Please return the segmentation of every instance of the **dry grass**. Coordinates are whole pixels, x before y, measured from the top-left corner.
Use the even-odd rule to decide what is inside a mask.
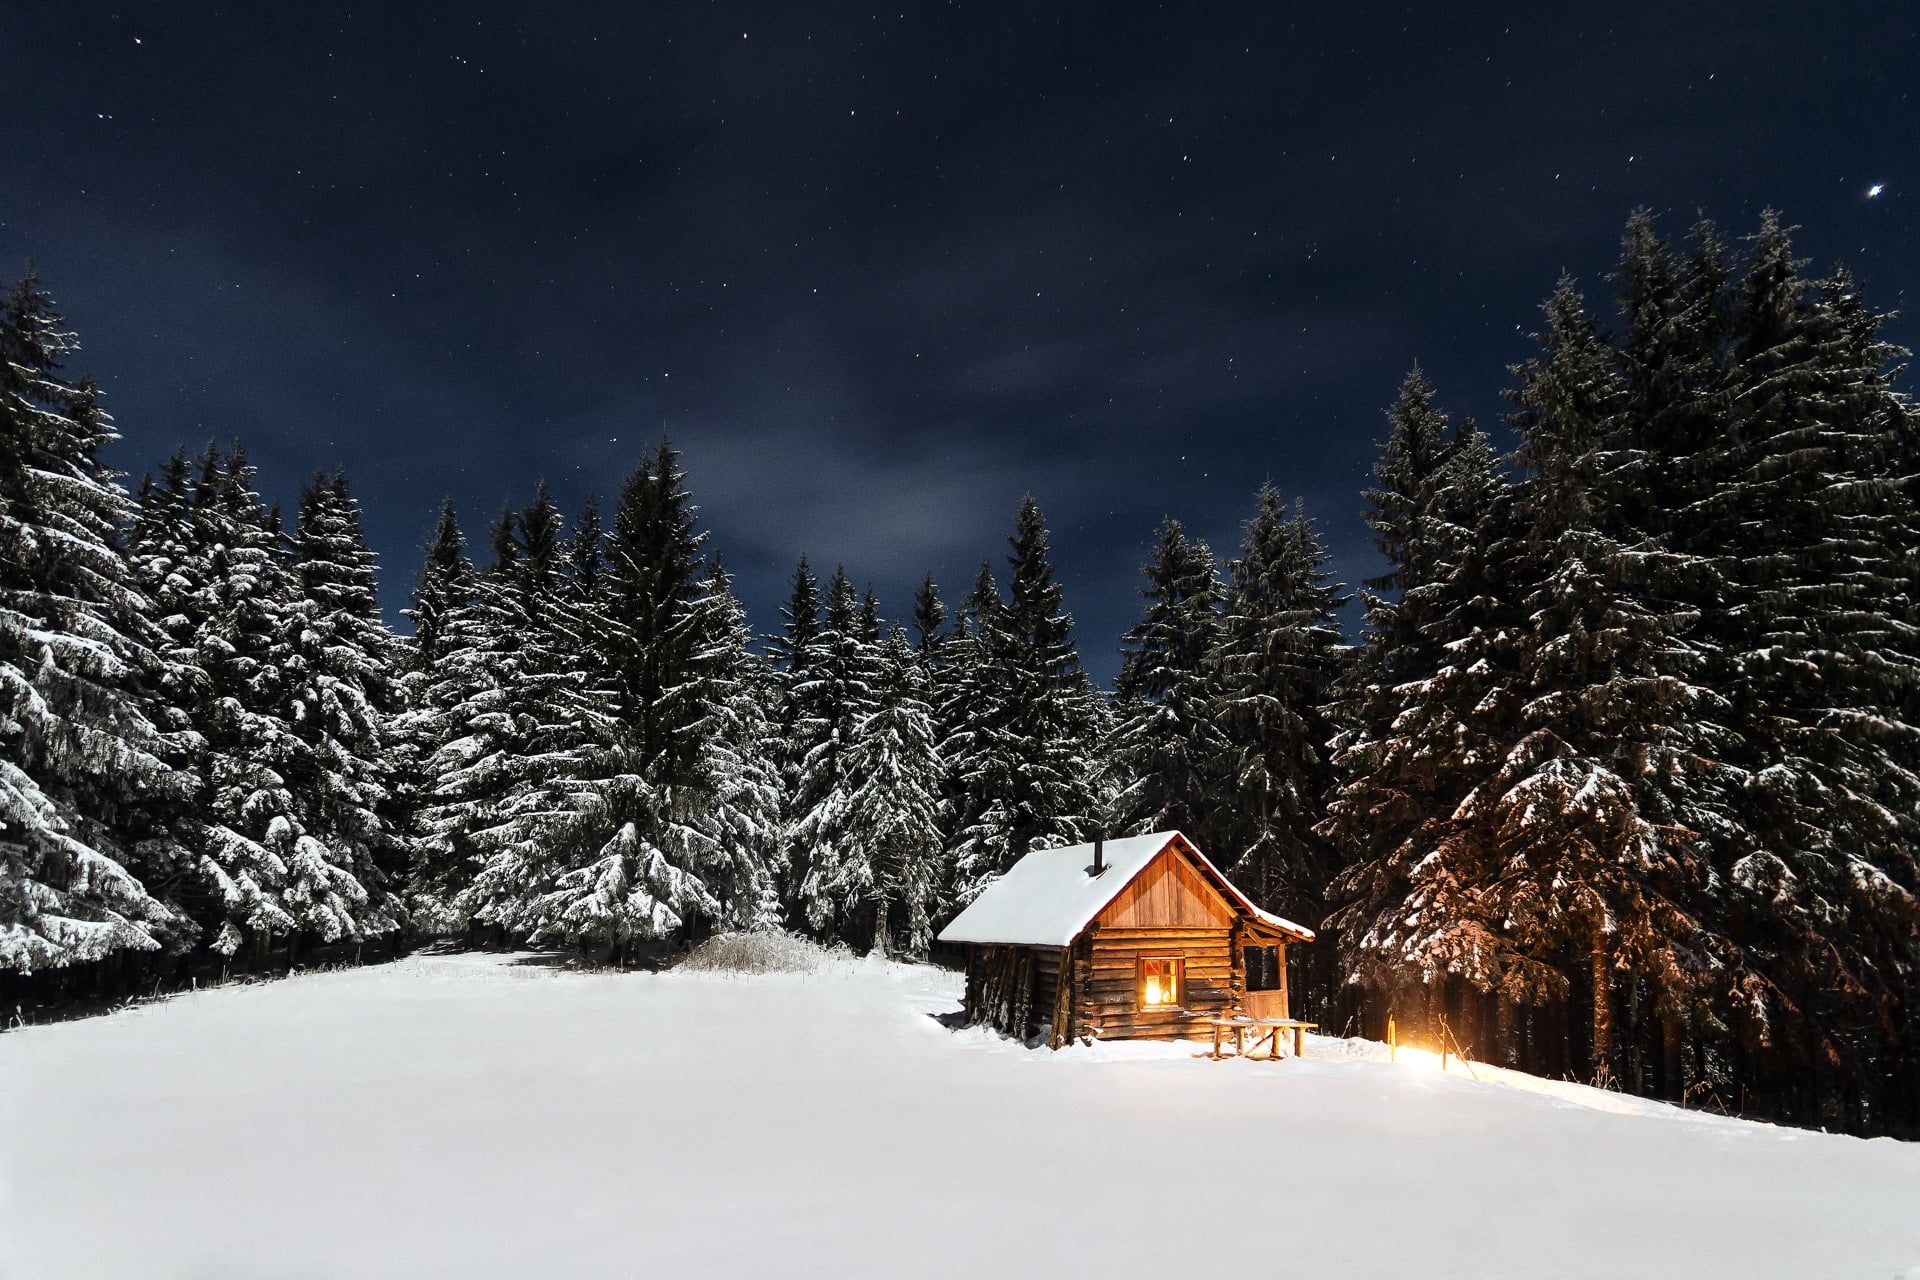
[[[698,945],[674,967],[680,970],[748,974],[813,972],[834,961],[849,958],[844,949],[830,950],[806,939],[782,932],[759,931],[720,934]]]

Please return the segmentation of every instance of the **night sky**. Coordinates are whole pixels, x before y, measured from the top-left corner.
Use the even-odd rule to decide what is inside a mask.
[[[440,499],[450,494],[475,542],[503,501],[524,502],[543,477],[566,510],[617,483],[663,431],[683,450],[701,512],[761,631],[772,630],[794,561],[804,550],[824,572],[841,560],[898,615],[925,568],[957,599],[987,555],[999,566],[1022,493],[1042,502],[1088,667],[1109,677],[1154,526],[1174,514],[1228,555],[1263,479],[1307,502],[1349,583],[1374,571],[1358,499],[1396,385],[1417,359],[1449,408],[1491,419],[1543,299],[1564,268],[1601,296],[1627,213],[1648,204],[1679,234],[1701,209],[1739,236],[1778,206],[1818,270],[1845,260],[1884,309],[1920,287],[1920,7],[1862,6],[1494,6],[742,5],[107,5],[10,0],[0,12],[0,267],[16,276],[32,258],[77,328],[124,436],[111,461],[137,477],[179,446],[241,437],[283,501],[317,468],[345,467],[365,507],[390,615],[403,604]]]

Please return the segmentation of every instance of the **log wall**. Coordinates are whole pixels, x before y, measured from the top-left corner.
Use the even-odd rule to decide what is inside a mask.
[[[1167,1039],[1198,1036],[1191,1019],[1174,1009],[1139,1009],[1136,984],[1139,956],[1182,956],[1184,963],[1183,1009],[1196,1014],[1219,1015],[1236,1011],[1244,994],[1244,973],[1233,928],[1227,927],[1206,928],[1098,929],[1084,936],[1087,947],[1086,983],[1075,993],[1073,1020],[1077,1028],[1104,1039],[1129,1038]]]
[[[1024,1040],[1065,1022],[1060,1016],[1061,998],[1067,989],[1060,982],[1064,952],[1058,948],[977,946],[969,948],[965,1005],[966,1021],[973,1025],[983,1024]],[[1055,1047],[1064,1042],[1064,1024],[1059,1034],[1048,1037]]]

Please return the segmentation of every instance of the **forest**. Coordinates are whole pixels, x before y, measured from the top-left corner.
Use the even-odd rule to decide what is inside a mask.
[[[798,565],[778,624],[756,634],[702,528],[683,458],[663,440],[601,508],[562,513],[539,485],[482,527],[445,507],[415,577],[406,635],[385,625],[357,504],[342,474],[315,475],[290,519],[264,502],[240,444],[174,455],[130,490],[103,455],[118,436],[51,296],[31,275],[0,306],[0,1002],[11,1023],[227,977],[383,957],[423,944],[560,947],[615,965],[719,931],[783,928],[889,955],[924,957],[939,926],[1030,848],[1153,829],[1182,829],[1259,903],[1322,932],[1293,956],[1296,1006],[1335,1034],[1450,1036],[1483,1060],[1709,1108],[1849,1132],[1920,1136],[1920,413],[1898,388],[1904,356],[1845,269],[1811,275],[1776,216],[1736,243],[1704,221],[1676,240],[1638,212],[1596,301],[1564,278],[1543,306],[1532,356],[1507,372],[1505,439],[1449,413],[1417,367],[1392,401],[1363,510],[1382,560],[1350,634],[1316,525],[1271,488],[1251,496],[1241,544],[1223,559],[1171,518],[1157,531],[1112,690],[1085,674],[1037,502],[1019,503],[1006,552],[949,595],[930,578],[897,615],[856,585],[858,568]]]

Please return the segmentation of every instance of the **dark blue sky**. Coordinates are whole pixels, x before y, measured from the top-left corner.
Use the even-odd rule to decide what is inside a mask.
[[[763,631],[803,550],[825,569],[841,559],[897,613],[925,568],[957,597],[1031,491],[1047,512],[1083,652],[1102,677],[1137,606],[1137,568],[1159,519],[1174,514],[1227,553],[1263,479],[1306,500],[1349,583],[1375,570],[1358,511],[1383,407],[1417,359],[1450,407],[1491,418],[1543,298],[1564,268],[1600,296],[1627,212],[1645,203],[1680,234],[1698,208],[1743,235],[1769,204],[1784,211],[1817,269],[1845,260],[1883,308],[1920,286],[1920,114],[1912,97],[1920,10],[1898,5],[1491,6],[755,5],[213,5],[12,0],[0,22],[0,266],[35,262],[68,312],[126,438],[114,461],[137,476],[179,445],[243,437],[277,498],[318,467],[345,466],[365,506],[390,611],[402,604],[440,497],[453,496],[474,539],[500,505],[547,479],[565,508],[614,489],[641,449],[666,432],[683,450],[703,516]]]

